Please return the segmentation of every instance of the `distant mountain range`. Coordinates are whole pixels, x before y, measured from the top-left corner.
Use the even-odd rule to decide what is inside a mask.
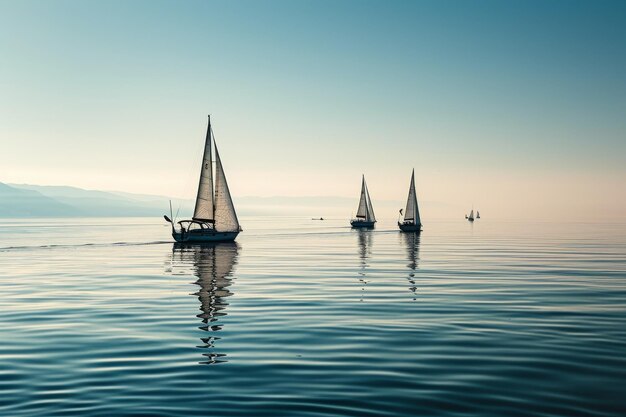
[[[0,183],[0,218],[59,217],[133,217],[152,216],[159,217],[169,211],[169,198],[165,196],[134,194],[123,192],[88,190],[67,186],[47,186],[20,184],[8,184]],[[243,197],[235,198],[235,204],[239,215],[304,215],[313,217],[337,215],[349,217],[350,213],[355,210],[357,202],[355,198],[325,196],[313,197],[298,197],[275,196],[271,197]],[[179,211],[179,217],[190,216],[193,211],[193,200],[172,199],[175,212]],[[386,201],[376,201],[376,207],[385,208],[395,211],[395,207],[402,207],[402,202]]]
[[[88,190],[65,186],[44,186],[20,184],[8,184],[0,183],[0,217],[109,217],[160,216],[168,210],[168,197]],[[188,207],[191,202],[184,202]]]
[[[0,183],[0,217],[15,217],[60,216],[74,216],[79,215],[77,209],[60,201],[46,196],[37,191],[19,188]]]

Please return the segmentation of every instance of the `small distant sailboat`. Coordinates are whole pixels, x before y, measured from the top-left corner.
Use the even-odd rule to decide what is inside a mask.
[[[220,157],[212,130],[209,115],[209,119],[205,143],[204,154],[194,212],[192,220],[184,220],[177,222],[180,230],[177,230],[172,219],[164,215],[165,220],[171,223],[173,238],[178,242],[197,243],[233,241],[242,230],[237,217],[226,179]],[[213,171],[212,147],[215,147],[215,175]]]
[[[480,219],[480,215],[478,210],[477,209],[476,218],[476,219]]]
[[[356,218],[351,220],[350,222],[353,228],[373,228],[376,222],[376,221],[372,205],[367,186],[363,175],[362,181],[362,185],[359,205],[358,208]]]
[[[474,213],[473,209],[472,209],[469,215],[470,216],[466,215],[465,217],[468,221],[472,222],[476,219],[474,217]]]
[[[403,222],[398,221],[398,226],[402,232],[414,232],[418,233],[421,232],[421,223],[415,189],[414,176],[414,171],[413,169],[409,190]],[[402,209],[400,209],[400,215],[402,215]]]

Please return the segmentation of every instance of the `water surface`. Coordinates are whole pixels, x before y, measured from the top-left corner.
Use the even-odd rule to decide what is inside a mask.
[[[319,221],[300,218],[242,218],[245,230],[234,244],[199,247],[171,244],[167,225],[156,219],[0,220],[0,416],[50,415],[375,416],[526,416],[623,416],[626,412],[626,226],[618,224],[474,222],[429,222],[421,236],[399,234],[391,223],[380,223],[375,231],[352,231],[344,218]]]

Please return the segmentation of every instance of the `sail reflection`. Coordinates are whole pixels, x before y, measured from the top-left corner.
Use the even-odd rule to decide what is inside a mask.
[[[201,330],[207,332],[207,336],[201,338],[202,344],[198,347],[209,350],[202,355],[207,359],[199,363],[210,364],[225,362],[225,354],[216,352],[215,342],[220,339],[217,334],[222,328],[220,318],[226,315],[226,309],[228,305],[227,298],[233,294],[229,288],[232,283],[232,273],[237,260],[239,248],[238,244],[233,242],[225,242],[207,245],[195,245],[177,244],[173,245],[172,264],[173,268],[184,268],[189,267],[197,279],[194,283],[199,287],[198,291],[191,295],[197,296],[200,303],[200,312],[197,316],[202,322]]]
[[[371,256],[372,236],[372,231],[368,229],[360,228],[356,230],[358,234],[358,243],[359,255],[360,261],[359,280],[362,285],[361,290],[361,301],[363,301],[363,293],[365,290],[365,286],[370,282],[366,280],[366,270],[368,266],[368,260]]]
[[[409,262],[407,266],[410,270],[407,279],[410,284],[409,290],[413,293],[413,300],[416,300],[416,294],[417,288],[415,280],[415,272],[419,266],[419,256],[420,234],[416,233],[402,233],[401,236],[404,242],[407,252],[407,258]]]

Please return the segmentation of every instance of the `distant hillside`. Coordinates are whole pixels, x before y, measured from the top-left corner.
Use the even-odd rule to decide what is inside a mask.
[[[44,186],[20,184],[0,184],[0,217],[74,217],[78,216],[91,217],[122,217],[145,216],[160,216],[168,210],[169,203],[167,197],[138,195],[134,198],[132,194],[87,190],[65,186]]]
[[[34,190],[16,188],[2,183],[0,183],[0,217],[66,217],[79,216],[83,215],[80,209],[64,203],[44,195]]]

